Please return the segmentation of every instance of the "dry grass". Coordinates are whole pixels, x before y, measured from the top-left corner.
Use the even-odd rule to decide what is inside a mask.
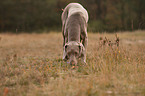
[[[102,43],[105,37],[110,41],[115,42],[115,34],[99,34],[89,33],[89,44],[87,54],[87,61],[88,65],[83,67],[80,63],[78,68],[72,69],[66,62],[62,61],[62,37],[61,33],[53,33],[45,34],[47,33],[39,34],[0,34],[0,96],[123,96],[145,96],[145,32],[141,31],[136,31],[131,33],[127,32],[121,33],[117,33],[120,39],[118,48],[115,44],[112,46],[108,46],[108,43],[104,44]],[[103,40],[98,40],[101,36]]]

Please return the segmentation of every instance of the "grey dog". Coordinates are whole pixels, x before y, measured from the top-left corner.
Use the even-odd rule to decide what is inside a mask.
[[[88,14],[87,10],[80,4],[78,3],[71,3],[67,5],[63,11],[61,18],[62,20],[62,31],[64,40],[63,45],[63,60],[69,60],[69,63],[73,65],[75,64],[76,66],[77,62],[77,59],[80,58],[81,58],[81,61],[86,64],[86,51],[88,42],[87,31]]]

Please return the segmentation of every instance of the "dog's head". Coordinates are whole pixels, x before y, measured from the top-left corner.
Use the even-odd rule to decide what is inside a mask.
[[[84,56],[85,49],[82,43],[74,42],[76,41],[73,41],[66,43],[64,47],[64,54],[63,59],[65,60],[69,60],[69,63],[72,64],[72,65],[77,64],[77,59],[83,56]]]

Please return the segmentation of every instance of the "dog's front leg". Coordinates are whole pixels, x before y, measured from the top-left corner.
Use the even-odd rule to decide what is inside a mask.
[[[84,64],[86,64],[86,52],[84,52],[82,57],[81,58],[81,62]]]
[[[86,51],[88,42],[88,37],[86,36],[82,41],[83,46],[84,45]]]
[[[82,35],[82,43],[85,49],[83,51],[83,55],[81,59],[82,62],[86,64],[86,53],[88,42],[87,31],[88,30],[84,28],[81,35]]]

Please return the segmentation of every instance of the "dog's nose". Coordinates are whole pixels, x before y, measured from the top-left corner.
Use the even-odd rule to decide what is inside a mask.
[[[73,61],[70,62],[71,65],[75,65],[75,62]]]

